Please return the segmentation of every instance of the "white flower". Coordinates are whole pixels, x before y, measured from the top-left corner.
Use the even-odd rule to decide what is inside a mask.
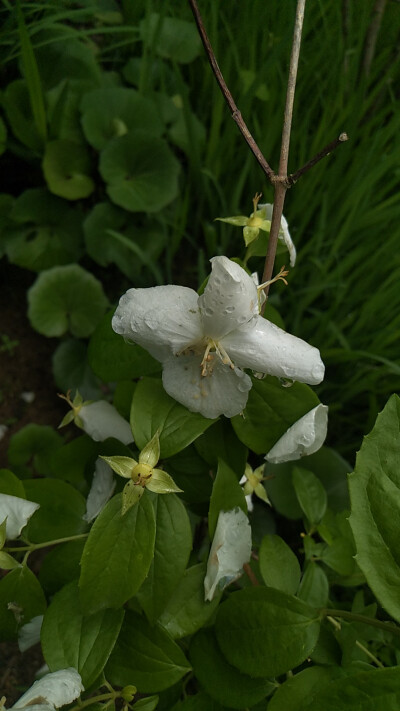
[[[22,498],[4,494],[0,494],[0,524],[6,519],[6,540],[12,540],[18,538],[22,530],[26,525],[33,514],[40,506],[38,503],[32,502]]]
[[[325,440],[327,433],[328,407],[324,405],[319,404],[296,422],[292,425],[270,450],[264,458],[271,463],[277,463],[296,460],[304,456],[309,455],[317,451],[322,445]]]
[[[111,468],[102,458],[97,458],[95,466],[95,471],[93,477],[91,488],[88,495],[86,507],[86,512],[82,518],[89,523],[97,517],[111,496],[116,486]]]
[[[114,331],[142,346],[163,364],[163,385],[168,394],[194,412],[198,412],[209,419],[223,414],[228,418],[238,414],[245,408],[252,382],[250,378],[241,368],[248,368],[277,376],[314,384],[321,382],[324,375],[324,367],[318,350],[300,339],[287,333],[259,315],[258,294],[254,280],[237,264],[224,256],[212,258],[212,273],[203,294],[199,297],[195,291],[185,287],[169,285],[143,289],[130,289],[121,299],[112,321]]]
[[[133,437],[129,423],[119,414],[115,407],[105,400],[100,400],[83,406],[79,411],[79,417],[83,424],[84,431],[96,441],[103,441],[109,437],[114,437],[126,445],[133,443]]]
[[[289,252],[290,258],[290,264],[292,268],[295,265],[296,259],[296,249],[289,232],[288,223],[285,217],[282,214],[281,220],[281,224],[278,236],[285,244]],[[264,204],[259,204],[259,209],[265,209],[266,219],[271,221],[272,217],[273,205],[268,203]]]
[[[241,509],[237,507],[235,509],[220,512],[208,560],[206,576],[204,580],[205,600],[212,600],[217,589],[222,590],[242,574],[243,565],[250,560],[251,552],[251,528],[247,517]]]
[[[14,710],[23,709],[36,710],[43,709],[51,711],[62,706],[70,703],[76,699],[84,689],[79,673],[74,668],[68,668],[48,674],[34,683],[30,689],[20,698],[12,708]]]
[[[20,628],[18,632],[18,644],[20,652],[24,652],[25,651],[40,641],[40,635],[43,619],[43,615],[39,615],[34,617],[27,623]]]

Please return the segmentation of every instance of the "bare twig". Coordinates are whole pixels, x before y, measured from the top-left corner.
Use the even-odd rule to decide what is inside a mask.
[[[291,186],[303,175],[311,168],[315,165],[324,157],[330,154],[336,147],[342,143],[347,141],[348,137],[347,133],[341,133],[338,138],[334,139],[313,158],[305,164],[302,168],[298,169],[295,173],[290,174],[287,179]]]
[[[272,180],[275,174],[269,165],[251,134],[227,86],[217,61],[207,34],[204,25],[196,0],[189,0],[189,4],[193,13],[195,21],[211,67],[225,100],[228,105],[231,112],[232,116],[243,136],[257,160],[259,164],[270,180]]]
[[[253,586],[259,586],[260,584],[258,580],[250,566],[248,562],[243,565],[243,569]]]
[[[301,42],[301,38],[306,0],[297,0],[296,14],[292,48],[286,97],[286,101],[283,125],[279,169],[279,180],[276,184],[270,234],[262,279],[262,283],[267,282],[271,280],[275,258],[280,227],[287,187],[286,182],[293,109],[296,82]],[[264,288],[264,292],[268,297],[269,284]],[[265,302],[262,311],[265,309]]]
[[[363,75],[368,76],[374,55],[377,39],[379,32],[387,0],[376,0],[375,4],[372,11],[372,18],[367,32],[364,49],[364,53],[362,65]]]

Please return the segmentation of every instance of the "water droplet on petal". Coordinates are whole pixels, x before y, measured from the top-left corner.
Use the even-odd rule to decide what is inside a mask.
[[[206,308],[205,310],[205,314],[208,316],[212,316],[214,313],[213,309],[209,308]]]
[[[229,306],[225,309],[224,313],[233,313],[235,311],[235,307],[233,306]]]

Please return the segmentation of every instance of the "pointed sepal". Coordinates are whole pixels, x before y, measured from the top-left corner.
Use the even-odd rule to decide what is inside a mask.
[[[152,475],[150,481],[146,484],[146,488],[153,492],[158,494],[177,493],[183,491],[175,483],[170,475],[166,472],[160,469],[153,469]]]
[[[142,496],[144,492],[144,488],[142,486],[135,484],[131,479],[125,486],[122,493],[122,504],[121,515],[126,514],[129,509],[136,505],[139,500]]]
[[[115,473],[124,478],[131,479],[133,470],[138,464],[138,462],[132,458],[124,456],[114,456],[110,457],[106,456],[100,456],[112,469]]]
[[[160,450],[159,433],[159,429],[157,431],[150,441],[148,442],[142,450],[139,456],[139,462],[145,464],[146,464],[152,468],[154,468],[158,462],[160,457]]]

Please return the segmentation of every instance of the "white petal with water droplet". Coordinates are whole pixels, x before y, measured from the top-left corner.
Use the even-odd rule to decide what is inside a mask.
[[[107,502],[111,497],[116,485],[111,467],[103,459],[97,458],[95,466],[95,471],[93,477],[91,488],[88,495],[86,507],[86,512],[82,518],[89,523],[97,517],[104,507]]]
[[[36,510],[40,508],[40,504],[13,496],[4,494],[0,494],[0,524],[7,518],[6,529],[6,540],[12,540],[18,538],[22,530],[28,522],[30,518]]]
[[[242,574],[243,565],[250,560],[251,552],[251,528],[247,517],[243,511],[238,507],[229,511],[220,511],[208,561],[206,577],[204,581],[205,599],[211,601],[217,589],[222,589]]]
[[[129,423],[119,414],[115,407],[105,400],[100,400],[87,405],[83,405],[79,411],[78,415],[82,422],[84,431],[95,441],[103,441],[109,437],[113,437],[121,441],[122,443],[127,445],[133,442],[133,437]]]
[[[319,404],[291,426],[266,455],[265,459],[272,463],[277,463],[296,460],[304,456],[309,455],[317,451],[322,445],[325,440],[327,434],[328,412],[328,407],[324,405]]]
[[[41,679],[35,682],[32,686],[15,704],[12,709],[21,709],[25,708],[32,709],[34,704],[49,706],[53,708],[57,708],[70,703],[80,696],[80,694],[84,689],[80,675],[74,668],[68,668],[48,674]]]

